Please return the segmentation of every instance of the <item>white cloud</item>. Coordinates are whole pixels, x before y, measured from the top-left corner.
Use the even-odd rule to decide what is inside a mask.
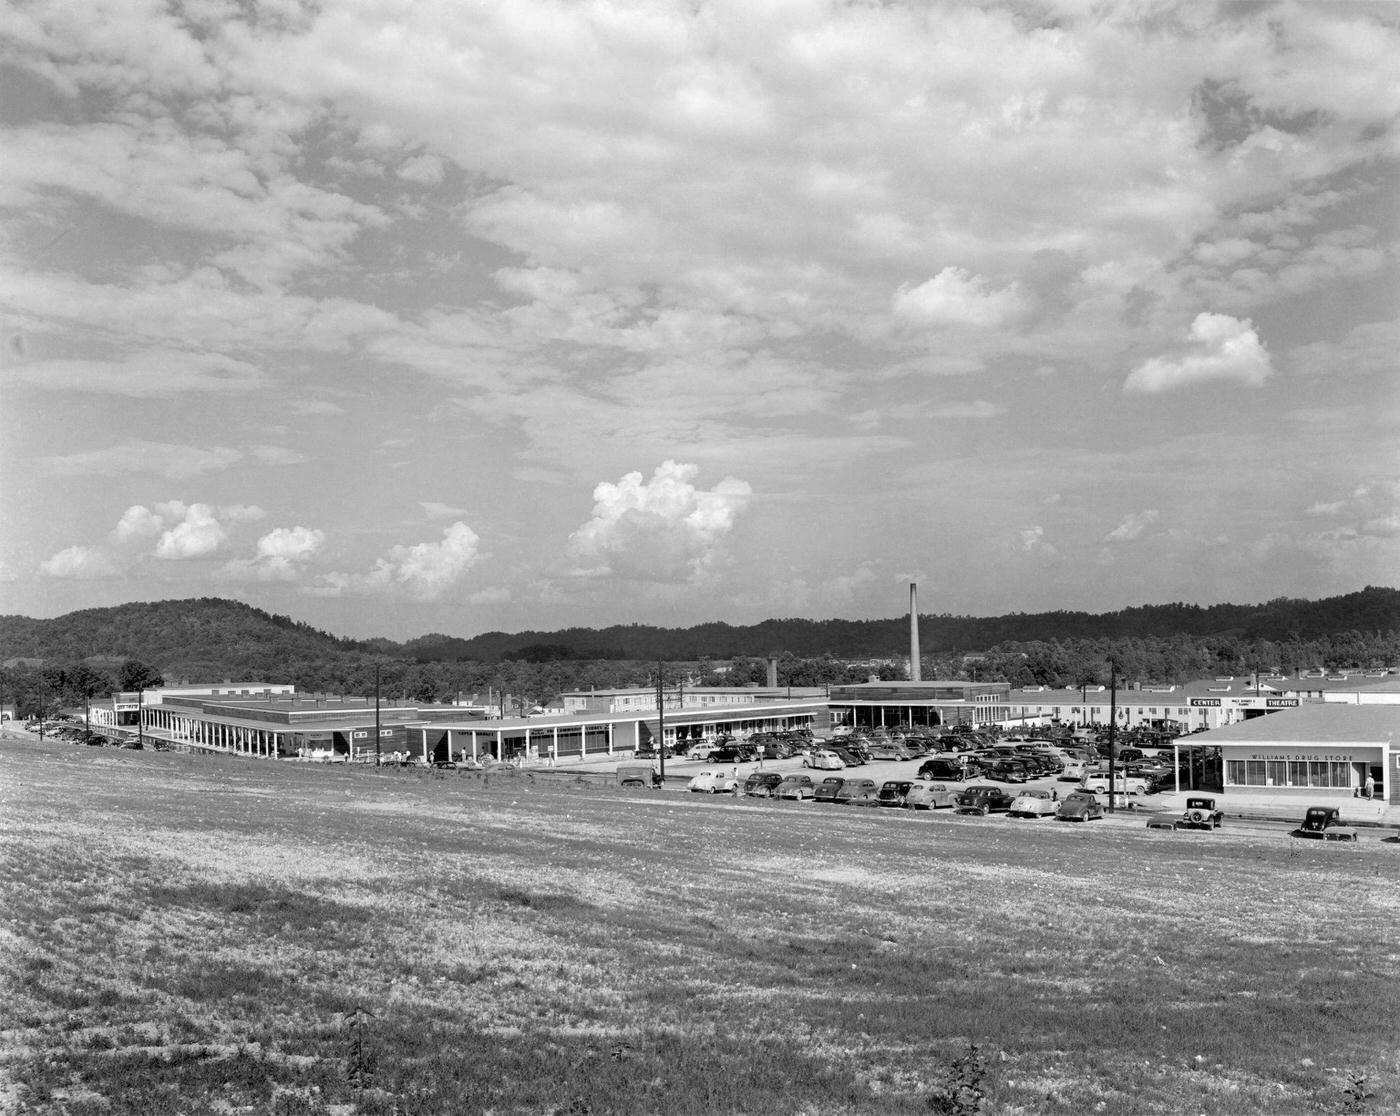
[[[1148,509],[1141,512],[1128,514],[1112,531],[1105,535],[1105,542],[1124,542],[1138,540],[1150,526],[1160,518],[1160,512],[1155,509]]]
[[[479,538],[465,523],[459,521],[446,528],[441,542],[394,546],[386,556],[377,560],[373,569],[362,574],[331,573],[323,576],[321,586],[315,591],[325,595],[404,596],[417,601],[432,601],[442,598],[477,561]]]
[[[39,572],[46,577],[69,580],[101,580],[119,576],[120,571],[106,554],[98,548],[76,545],[67,548],[55,554],[40,565]]]
[[[427,186],[434,186],[441,183],[445,175],[444,162],[436,156],[425,154],[407,160],[400,166],[397,172],[400,178]]]
[[[254,558],[230,561],[219,572],[219,576],[229,580],[294,581],[301,577],[309,561],[322,549],[326,537],[324,531],[297,526],[290,528],[277,528],[259,538]]]
[[[439,519],[457,518],[466,514],[464,509],[453,507],[436,501],[419,501],[420,506],[428,518]]]
[[[164,518],[143,505],[135,505],[128,508],[122,515],[112,533],[114,541],[123,542],[133,539],[159,535],[164,527]]]
[[[1019,530],[1020,549],[1027,553],[1036,553],[1053,557],[1057,552],[1056,548],[1045,539],[1045,530],[1040,524]]]
[[[946,267],[934,277],[915,287],[901,286],[896,293],[893,307],[895,315],[908,320],[935,325],[963,325],[984,328],[999,325],[1021,312],[1022,302],[1019,285],[1014,283],[1000,290],[991,290],[986,280],[957,267]]]
[[[183,480],[206,472],[226,469],[244,458],[239,450],[221,446],[206,447],[153,442],[139,439],[128,439],[110,448],[36,459],[37,466],[51,476],[99,476],[126,473],[151,473],[175,480]]]
[[[721,560],[723,543],[753,491],[748,483],[728,476],[709,491],[697,489],[692,482],[700,467],[667,460],[659,466],[647,482],[639,471],[626,474],[616,485],[605,481],[595,487],[593,517],[570,536],[570,552],[583,563],[574,572],[580,575],[660,582],[683,582],[698,579]]]
[[[117,395],[135,398],[162,398],[187,393],[230,394],[252,392],[266,385],[267,379],[262,370],[251,364],[217,354],[154,350],[109,360],[94,359],[37,361],[16,366],[9,374],[19,381],[48,390]]]
[[[1249,320],[1242,321],[1226,315],[1202,312],[1192,322],[1187,351],[1176,357],[1153,358],[1138,367],[1128,376],[1123,389],[1125,393],[1153,394],[1212,381],[1235,382],[1251,387],[1260,387],[1273,373],[1270,357]]]
[[[215,516],[212,508],[202,504],[194,504],[185,509],[183,519],[162,534],[155,548],[155,557],[166,560],[183,560],[207,557],[222,549],[228,542],[227,532]]]

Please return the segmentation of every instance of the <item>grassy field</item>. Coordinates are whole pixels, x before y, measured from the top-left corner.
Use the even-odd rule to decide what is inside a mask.
[[[0,1113],[139,1114],[600,1113],[1382,1113],[1400,1109],[1400,845],[1295,843],[1282,834],[1164,834],[1125,820],[1080,826],[630,791],[564,777],[356,770],[7,741],[0,743],[0,820],[3,850]]]

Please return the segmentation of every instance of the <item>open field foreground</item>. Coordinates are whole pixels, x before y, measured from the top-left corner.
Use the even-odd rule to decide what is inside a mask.
[[[1084,825],[741,800],[609,787],[568,777],[334,768],[9,741],[0,744],[3,875],[0,1113],[807,1113],[1288,1113],[1400,1111],[1400,847],[1371,837],[1355,846],[1291,841],[1282,831],[1158,832],[1128,818]]]

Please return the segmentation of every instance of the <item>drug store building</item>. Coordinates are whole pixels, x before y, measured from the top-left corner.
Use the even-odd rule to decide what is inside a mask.
[[[1351,797],[1364,792],[1370,778],[1374,796],[1400,806],[1400,705],[1352,705],[1329,702],[1304,704],[1266,716],[1235,723],[1192,738],[1193,743],[1221,748],[1225,793],[1242,797],[1296,798],[1302,807]]]

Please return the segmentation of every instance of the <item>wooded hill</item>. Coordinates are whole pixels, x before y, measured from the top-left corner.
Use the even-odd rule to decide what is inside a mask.
[[[276,680],[312,664],[331,669],[362,665],[382,657],[431,662],[532,662],[580,660],[695,661],[778,655],[848,659],[899,657],[908,652],[907,617],[878,620],[775,619],[747,626],[712,623],[681,629],[636,625],[511,633],[492,632],[466,639],[435,634],[400,643],[385,639],[358,641],[339,638],[297,621],[227,599],[200,598],[87,609],[44,621],[14,615],[0,617],[0,660],[31,659],[57,661],[137,659],[158,666],[166,675],[207,680],[236,676]],[[921,619],[921,648],[926,655],[979,651],[1013,643],[1169,638],[1285,644],[1367,636],[1369,641],[1400,633],[1400,590],[1369,586],[1356,593],[1315,601],[1280,598],[1263,604],[1198,606],[1179,603],[1136,607],[1110,613],[1054,612],[982,618],[925,614]]]

